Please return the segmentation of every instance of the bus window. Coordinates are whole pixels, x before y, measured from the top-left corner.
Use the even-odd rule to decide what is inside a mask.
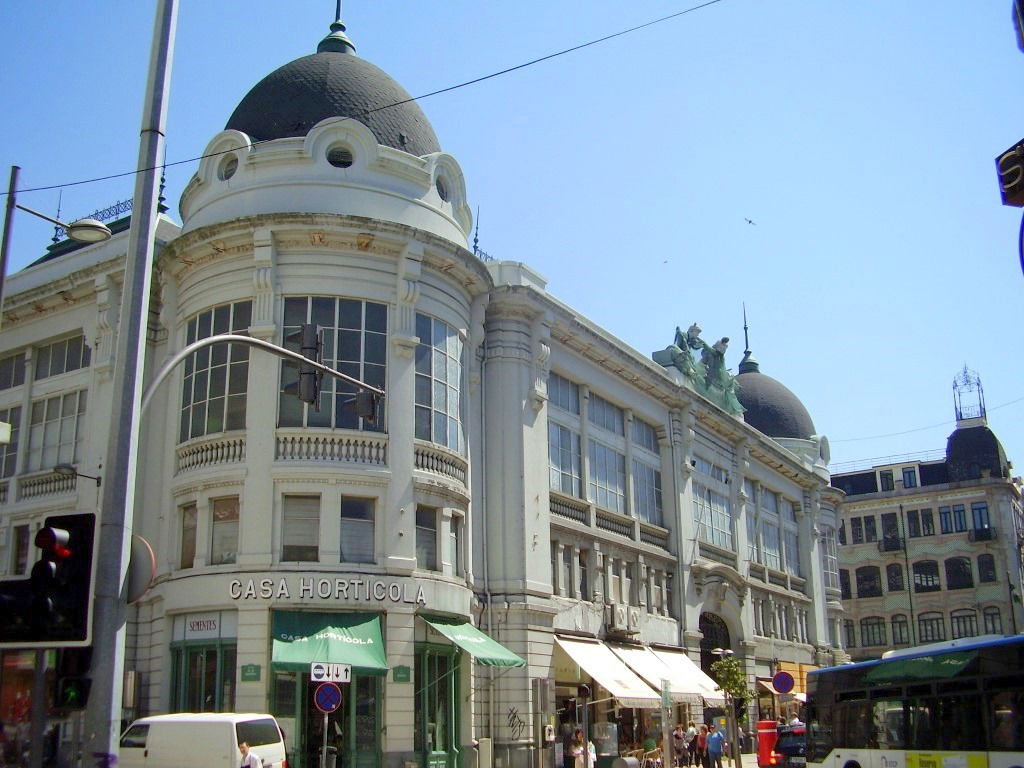
[[[915,724],[913,748],[923,750],[984,750],[986,741],[980,704],[980,697],[976,694],[946,697],[930,697],[918,700],[919,712],[918,722]]]
[[[872,705],[866,700],[837,703],[835,715],[836,739],[836,744],[842,744],[847,748],[870,748],[876,745],[875,732],[872,715]]]
[[[1024,747],[1024,692],[1010,691],[997,694],[990,699],[990,706],[991,750],[1019,751]]]
[[[874,703],[875,731],[877,735],[877,744],[879,748],[888,749],[904,749],[904,716],[902,700],[879,700]]]

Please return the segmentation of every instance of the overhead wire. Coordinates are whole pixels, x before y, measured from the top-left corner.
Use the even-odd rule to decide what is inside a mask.
[[[831,444],[842,443],[857,442],[899,436],[949,426],[949,420],[930,425],[901,431],[870,436],[830,440]],[[986,408],[987,413],[993,411],[1024,401],[1024,396],[1015,399],[990,408]]]
[[[626,35],[685,15],[718,3],[724,0],[708,0],[683,10],[598,38],[510,67],[479,77],[413,97],[364,111],[357,115],[345,116],[344,119],[357,119],[377,112],[446,93],[483,82],[504,75]],[[145,168],[72,182],[19,189],[16,194],[44,191],[101,182],[135,175],[139,173],[191,163],[237,150],[233,148],[186,159],[163,163],[152,168]],[[272,139],[263,139],[250,142],[254,146]],[[0,192],[0,197],[7,196],[8,192]]]

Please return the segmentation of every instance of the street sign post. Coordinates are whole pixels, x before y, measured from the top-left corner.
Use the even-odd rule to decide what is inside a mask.
[[[323,735],[321,757],[321,766],[327,767],[327,753],[328,719],[329,713],[336,711],[342,704],[342,692],[338,684],[334,682],[320,682],[314,693],[314,703],[323,714]]]

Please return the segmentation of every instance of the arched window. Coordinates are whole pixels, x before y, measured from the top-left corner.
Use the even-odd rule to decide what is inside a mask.
[[[866,617],[860,621],[861,635],[861,642],[862,646],[881,646],[886,645],[886,640],[885,621],[883,617]]]
[[[974,585],[970,559],[966,557],[955,557],[945,560],[946,584],[947,589],[951,590],[972,588]]]
[[[996,574],[994,556],[990,554],[980,554],[977,559],[979,582],[993,582],[997,581]]]
[[[918,641],[922,643],[945,640],[945,627],[943,614],[938,612],[927,612],[919,615],[918,620]]]
[[[977,617],[976,611],[972,609],[959,609],[951,612],[951,630],[953,639],[976,636],[978,634]]]
[[[703,636],[700,643],[701,655],[701,666],[704,671],[708,671],[712,663],[720,659],[710,652],[716,648],[731,649],[731,637],[725,621],[718,615],[705,612],[701,614],[699,621],[699,628]]]
[[[901,614],[893,616],[891,621],[892,629],[892,641],[894,645],[905,644],[909,644],[910,640],[909,635],[909,624],[906,616]]]
[[[913,563],[914,591],[918,593],[936,591],[940,590],[939,574],[937,561],[929,560]]]
[[[882,595],[880,572],[878,566],[863,566],[856,569],[857,597],[860,598],[878,596]]]
[[[856,648],[856,641],[855,624],[853,620],[848,619],[844,619],[843,622],[845,641],[845,648]]]
[[[904,591],[905,587],[902,566],[897,563],[886,565],[888,592],[895,592]]]
[[[1001,613],[998,607],[991,606],[983,609],[983,621],[984,633],[989,634],[1002,634],[1003,629]]]

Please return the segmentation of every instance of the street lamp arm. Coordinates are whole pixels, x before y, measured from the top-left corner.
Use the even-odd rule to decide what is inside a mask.
[[[156,391],[177,364],[183,361],[200,348],[219,343],[239,343],[260,348],[282,358],[302,363],[341,380],[382,397],[386,396],[384,391],[308,358],[299,353],[291,351],[270,342],[238,334],[216,334],[188,345],[166,361],[149,385],[143,397],[140,408],[140,414],[145,412]]]
[[[19,203],[15,203],[14,207],[43,219],[63,228],[68,229],[69,225],[62,221],[32,209]]]

